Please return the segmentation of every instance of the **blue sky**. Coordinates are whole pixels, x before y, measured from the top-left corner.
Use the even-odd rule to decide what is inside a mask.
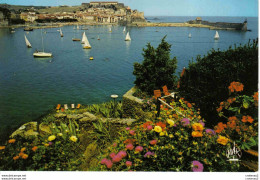
[[[146,16],[150,16],[154,15],[161,16],[219,16],[233,16],[254,17],[258,16],[258,0],[118,0],[118,2],[126,3],[124,5],[129,5],[132,9],[137,9],[144,12]],[[19,5],[42,5],[46,6],[71,5],[79,5],[83,2],[90,2],[90,0],[0,0],[0,3],[14,4]],[[112,0],[101,0],[104,1],[114,1]]]

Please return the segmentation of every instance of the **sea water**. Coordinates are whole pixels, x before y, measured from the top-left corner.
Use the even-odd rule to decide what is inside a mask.
[[[206,55],[212,48],[217,49],[224,50],[235,44],[247,44],[249,39],[256,39],[258,36],[258,18],[247,18],[250,32],[219,30],[220,40],[214,40],[215,30],[210,30],[206,28],[174,27],[126,27],[126,32],[123,31],[124,26],[83,26],[89,30],[75,30],[72,26],[65,26],[61,28],[65,37],[60,37],[59,28],[39,29],[35,29],[27,34],[22,28],[15,29],[15,33],[11,33],[10,29],[0,29],[0,134],[5,132],[11,128],[15,128],[24,123],[36,119],[43,114],[47,112],[58,104],[88,104],[99,103],[111,100],[111,94],[117,94],[121,100],[123,94],[134,86],[133,63],[143,61],[142,53],[148,42],[157,47],[163,37],[167,36],[165,40],[171,44],[171,57],[176,56],[178,61],[177,73],[181,71],[183,67],[187,67],[189,62],[196,59],[197,55]],[[154,22],[182,22],[194,19],[197,17],[155,17],[147,17],[147,20]],[[245,19],[244,17],[202,17],[203,20],[207,20],[213,22],[238,22],[242,23]],[[79,42],[72,41],[72,38],[81,38],[84,31],[93,49],[83,49],[83,45]],[[33,53],[36,49],[41,51],[44,47],[44,52],[53,52],[53,58],[34,58]],[[25,44],[24,36],[25,34],[32,45],[32,48],[27,48]],[[124,41],[127,32],[129,31],[132,41]],[[188,38],[189,33],[192,33],[192,38]],[[88,60],[92,56],[94,60]],[[112,28],[112,32],[109,32],[110,27]],[[97,39],[99,35],[100,40]]]

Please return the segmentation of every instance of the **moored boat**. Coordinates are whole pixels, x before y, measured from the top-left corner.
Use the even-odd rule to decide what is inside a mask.
[[[29,27],[27,27],[23,29],[25,30],[23,31],[33,31],[33,28]]]

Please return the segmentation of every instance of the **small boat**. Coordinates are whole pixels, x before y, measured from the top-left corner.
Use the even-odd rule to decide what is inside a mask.
[[[23,29],[25,30],[23,31],[33,31],[33,28],[29,27],[27,27]]]
[[[76,38],[72,38],[72,41],[81,41],[81,39]]]
[[[91,49],[91,46],[88,40],[86,34],[85,36],[83,49]]]
[[[74,25],[73,29],[75,30],[76,29]]]
[[[216,33],[214,37],[215,40],[219,39],[219,35],[217,30]]]
[[[97,39],[98,40],[100,40],[99,35]]]
[[[32,47],[29,41],[25,35],[24,34],[26,46],[29,48],[33,48]]]
[[[11,33],[14,33],[16,31],[12,30]]]
[[[43,50],[42,51],[38,51],[36,50],[33,54],[34,57],[52,57],[52,53],[44,52],[43,35],[42,37],[42,46]],[[41,33],[42,35],[42,32]]]
[[[192,36],[190,32],[188,36],[190,39]]]
[[[127,31],[126,30],[126,27],[124,27],[123,32]]]
[[[79,25],[77,25],[77,29],[79,29]]]
[[[63,34],[61,29],[59,30],[60,32],[60,36],[63,37]]]
[[[131,39],[128,31],[125,39],[125,41],[131,41]]]
[[[85,42],[86,37],[85,30],[82,36],[82,39],[81,44],[84,44]]]
[[[29,34],[28,30],[26,33]]]
[[[109,32],[112,32],[111,26],[109,29]]]
[[[36,57],[52,57],[52,53],[42,52],[35,51],[37,52],[33,53],[33,56]]]
[[[95,58],[91,57],[88,59],[92,60]]]

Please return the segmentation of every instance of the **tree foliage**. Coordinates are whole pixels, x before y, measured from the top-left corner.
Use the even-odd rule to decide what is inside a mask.
[[[171,59],[170,55],[170,51],[171,45],[167,42],[165,41],[166,35],[161,41],[156,50],[149,42],[146,47],[146,49],[143,49],[143,54],[144,59],[142,63],[143,64],[138,63],[134,63],[134,69],[133,73],[136,77],[135,84],[137,87],[143,91],[149,93],[147,94],[152,94],[154,90],[162,88],[162,86],[167,85],[169,89],[172,89],[174,85],[176,80],[176,76],[174,74],[176,70],[177,66],[177,61],[176,57],[175,57]]]
[[[245,88],[243,92],[247,95],[251,95],[258,90],[258,40],[254,40],[243,46],[236,47],[232,48],[231,46],[227,51],[214,50],[214,49],[209,52],[207,56],[202,57],[198,56],[197,58],[197,62],[190,62],[189,66],[182,77],[180,77],[180,85],[179,90],[180,94],[188,100],[195,103],[199,107],[204,118],[211,122],[210,125],[216,125],[218,122],[218,115],[216,109],[219,105],[220,102],[228,98],[229,94],[228,87],[231,82],[235,81],[243,83]]]

